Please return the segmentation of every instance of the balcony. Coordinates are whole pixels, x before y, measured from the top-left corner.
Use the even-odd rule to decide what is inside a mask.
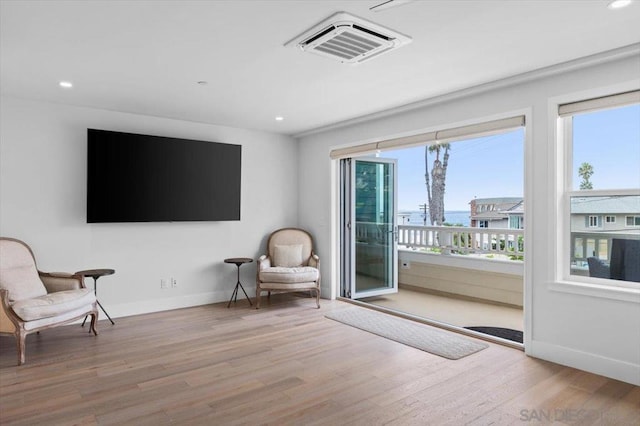
[[[523,230],[457,227],[409,226],[399,226],[398,232],[399,266],[399,284],[439,292],[493,302],[522,307],[523,293],[523,261],[524,255]]]
[[[364,298],[365,302],[460,327],[475,326],[503,327],[522,331],[523,281],[524,259],[523,229],[503,229],[459,227],[411,226],[400,225],[398,229],[398,276],[399,294]],[[388,234],[383,227],[369,223],[358,223],[356,229],[357,241],[363,246],[378,247]]]

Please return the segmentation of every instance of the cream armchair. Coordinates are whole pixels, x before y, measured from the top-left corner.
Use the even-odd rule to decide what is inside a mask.
[[[27,244],[17,239],[0,237],[0,333],[11,334],[16,338],[18,357],[18,365],[24,364],[26,336],[31,333],[65,324],[91,314],[90,330],[97,336],[96,324],[98,313],[95,295],[90,289],[85,288],[82,276],[63,273],[47,273],[38,271],[33,253]]]
[[[267,290],[269,295],[273,292],[311,291],[315,293],[317,307],[319,308],[320,288],[320,259],[313,251],[313,241],[311,235],[306,231],[295,228],[285,228],[273,232],[268,239],[266,255],[262,255],[258,260],[256,290],[256,309],[260,308],[261,293]]]

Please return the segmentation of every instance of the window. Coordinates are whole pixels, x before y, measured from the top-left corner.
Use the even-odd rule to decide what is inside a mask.
[[[563,131],[564,157],[564,200],[563,213],[566,232],[562,244],[566,248],[562,271],[563,279],[568,281],[589,282],[596,277],[618,281],[608,281],[612,285],[640,288],[640,273],[637,267],[629,267],[629,262],[637,262],[637,252],[640,248],[640,235],[637,229],[628,229],[640,227],[640,174],[638,170],[640,157],[640,90],[559,106],[559,113]],[[607,274],[595,273],[595,264],[605,268]],[[616,215],[624,216],[625,226],[617,225]]]
[[[640,227],[640,215],[638,216],[626,216],[626,226],[631,227]]]
[[[481,228],[488,228],[488,221],[486,220],[482,220],[478,222],[478,227]]]
[[[585,257],[584,254],[584,245],[583,238],[577,237],[573,240],[574,242],[574,253],[573,257],[576,259],[581,259]]]
[[[521,216],[509,216],[509,228],[512,229],[524,229],[524,223],[523,219],[525,219]]]

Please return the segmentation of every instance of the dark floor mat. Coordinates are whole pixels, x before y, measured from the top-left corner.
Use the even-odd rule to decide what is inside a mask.
[[[474,327],[464,327],[467,329],[494,336],[504,339],[513,341],[519,343],[523,343],[523,332],[521,331],[506,328],[494,327],[486,327],[476,326]]]

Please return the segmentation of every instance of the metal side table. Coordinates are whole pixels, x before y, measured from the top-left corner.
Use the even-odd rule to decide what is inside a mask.
[[[115,324],[114,322],[101,304],[97,299],[97,279],[103,276],[115,274],[115,269],[92,269],[90,270],[84,270],[76,272],[77,275],[81,275],[85,277],[89,277],[93,278],[94,284],[94,292],[98,306],[99,306],[113,325]],[[85,323],[87,318],[86,315],[83,321],[82,325],[83,327]]]
[[[229,258],[224,260],[225,263],[234,263],[237,267],[237,282],[233,292],[230,300],[227,306],[229,308],[232,301],[237,302],[238,289],[241,288],[251,307],[252,303],[250,299],[240,281],[240,266],[244,264],[253,262],[253,259],[249,258]]]

